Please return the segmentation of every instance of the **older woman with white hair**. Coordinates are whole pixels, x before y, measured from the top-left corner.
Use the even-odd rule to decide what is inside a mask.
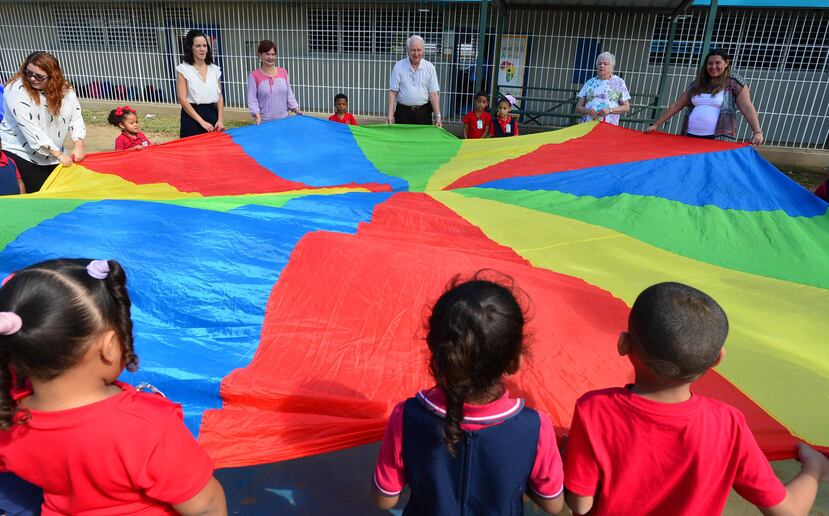
[[[578,100],[575,112],[584,115],[579,122],[587,122],[593,120],[601,120],[614,125],[619,125],[620,114],[630,111],[630,95],[624,80],[613,74],[616,60],[614,55],[608,52],[602,52],[597,58],[596,63],[597,75],[586,82],[577,95]]]

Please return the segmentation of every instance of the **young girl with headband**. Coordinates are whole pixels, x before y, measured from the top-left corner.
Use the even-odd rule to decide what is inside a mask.
[[[110,124],[121,129],[121,134],[115,139],[115,150],[124,150],[131,149],[140,150],[152,144],[149,140],[139,129],[139,123],[136,110],[127,105],[112,110],[109,114],[107,119]]]
[[[213,475],[213,463],[185,427],[180,406],[157,394],[145,393],[117,380],[124,368],[135,372],[139,362],[133,348],[132,324],[125,272],[116,260],[58,259],[35,264],[9,275],[0,288],[0,470],[9,471],[44,489],[43,513],[83,515],[146,514],[227,515],[224,491]]]
[[[409,485],[411,493],[404,513],[443,515],[454,514],[523,515],[523,497],[525,493],[546,512],[557,513],[563,508],[563,468],[551,420],[547,415],[526,407],[523,399],[512,397],[502,381],[503,377],[518,372],[524,351],[525,315],[509,287],[481,278],[480,272],[473,280],[455,284],[437,300],[428,321],[427,343],[431,356],[429,364],[436,385],[397,405],[392,412],[381,447],[374,475],[373,501],[382,509],[390,509],[395,506],[405,485]]]

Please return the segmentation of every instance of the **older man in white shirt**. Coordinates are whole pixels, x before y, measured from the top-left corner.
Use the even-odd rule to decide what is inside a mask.
[[[436,127],[442,127],[439,97],[439,86],[434,65],[423,58],[424,48],[424,39],[418,35],[411,35],[407,41],[407,57],[397,62],[390,73],[388,101],[388,123],[431,125],[434,112]]]

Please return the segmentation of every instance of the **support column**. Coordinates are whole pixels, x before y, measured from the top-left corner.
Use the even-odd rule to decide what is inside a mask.
[[[479,22],[477,51],[475,88],[475,92],[481,91],[483,85],[484,69],[484,56],[486,49],[486,30],[488,18],[488,7],[490,0],[481,0]]]
[[[504,21],[506,14],[505,6],[499,1],[499,6],[497,20],[497,30],[495,46],[493,59],[494,65],[493,67],[492,86],[491,105],[494,105],[497,101],[499,94],[498,78],[500,59],[500,53],[504,27]]]
[[[710,2],[706,24],[703,43],[700,60],[704,59],[709,50],[718,7],[718,0],[710,0]]]
[[[663,110],[662,105],[662,100],[664,95],[664,91],[672,55],[672,49],[675,38],[679,15],[672,15],[667,45],[663,56],[663,60],[655,104],[655,108],[650,115],[655,120],[661,115]]]

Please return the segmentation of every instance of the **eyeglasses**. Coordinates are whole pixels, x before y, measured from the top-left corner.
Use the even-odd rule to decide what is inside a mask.
[[[24,73],[27,77],[35,80],[39,82],[44,82],[48,80],[49,76],[36,73],[31,71],[27,69]]]

